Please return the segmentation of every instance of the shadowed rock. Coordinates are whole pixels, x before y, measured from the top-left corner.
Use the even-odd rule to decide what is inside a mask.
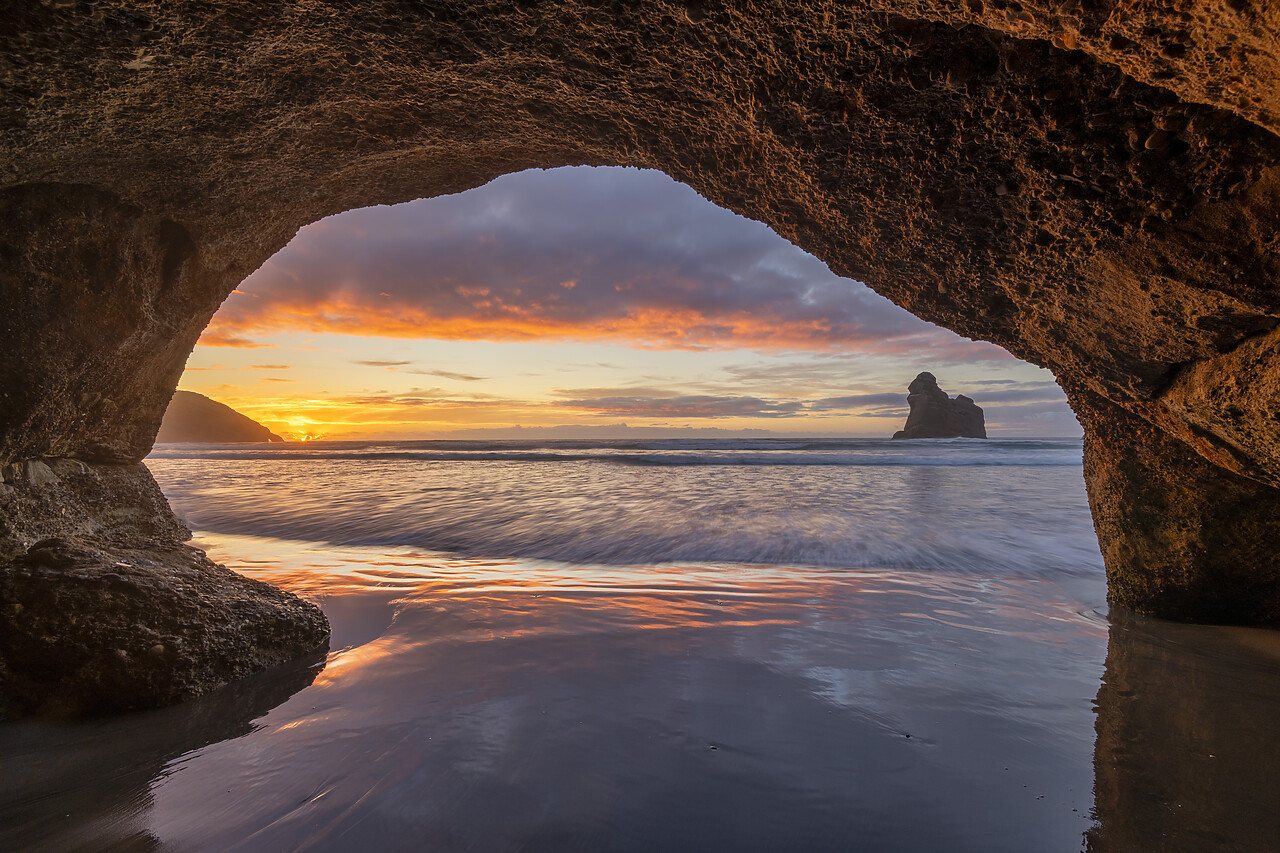
[[[166,410],[156,439],[156,443],[205,442],[213,443],[234,442],[279,442],[284,440],[261,424],[224,404],[197,393],[179,390],[175,392]]]
[[[0,698],[9,712],[70,715],[155,707],[206,693],[230,681],[324,648],[329,635],[328,621],[316,606],[262,582],[249,579],[211,562],[203,552],[182,543],[191,535],[172,513],[146,467],[87,465],[71,459],[41,465],[55,479],[14,480],[0,497]]]
[[[963,394],[951,399],[937,384],[936,378],[930,372],[921,372],[908,387],[910,411],[903,429],[893,435],[893,439],[944,438],[986,438],[985,423],[982,409],[976,405],[972,399]]]

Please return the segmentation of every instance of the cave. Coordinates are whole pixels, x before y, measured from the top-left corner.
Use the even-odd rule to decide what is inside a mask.
[[[268,588],[244,586],[192,549],[140,460],[148,453],[189,352],[224,297],[305,225],[342,210],[460,192],[512,171],[573,165],[621,165],[660,169],[717,204],[766,224],[843,275],[860,280],[921,317],[1053,370],[1085,429],[1085,474],[1113,606],[1184,621],[1280,625],[1280,369],[1272,355],[1280,339],[1280,137],[1280,8],[1247,0],[1144,0],[1123,8],[1107,0],[879,0],[856,8],[819,1],[767,6],[713,2],[305,3],[296,0],[158,3],[23,0],[8,10],[0,42],[0,305],[0,466],[0,675],[19,704],[69,709],[135,707],[178,700],[322,645],[326,629],[317,609]],[[204,632],[180,650],[158,635],[143,658],[115,655],[118,632],[136,630],[136,613],[83,632],[74,610],[119,585],[153,588],[170,613],[201,606],[212,615],[173,617]]]

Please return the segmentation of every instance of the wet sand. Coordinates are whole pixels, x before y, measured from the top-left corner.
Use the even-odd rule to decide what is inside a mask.
[[[1100,579],[955,578],[924,574],[731,565],[589,566],[518,560],[465,560],[408,549],[346,548],[222,535],[202,543],[220,562],[318,599],[334,623],[334,645],[324,669],[304,663],[167,711],[73,724],[15,723],[0,726],[0,850],[318,851],[677,850],[1059,851],[1252,850],[1280,829],[1269,805],[1280,771],[1271,725],[1280,715],[1280,660],[1272,633],[1162,625],[1129,618],[1107,627]]]

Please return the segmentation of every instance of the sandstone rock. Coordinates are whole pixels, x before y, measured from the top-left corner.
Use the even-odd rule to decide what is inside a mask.
[[[910,410],[904,429],[894,434],[893,439],[944,438],[986,438],[985,423],[982,409],[976,405],[972,399],[963,394],[951,399],[937,384],[936,378],[930,372],[922,372],[910,383],[908,399]]]
[[[52,537],[70,537],[119,545],[155,542],[179,544],[190,538],[190,531],[173,514],[159,488],[143,464],[132,465],[85,465],[87,473],[78,475],[70,474],[53,484],[38,486],[15,480],[12,493],[0,500],[0,564],[24,554],[36,541]]]
[[[90,469],[87,464],[79,460],[67,458],[47,459],[45,461],[55,475],[61,478],[90,475]]]
[[[1110,603],[1175,619],[1280,625],[1280,550],[1276,549],[1275,526],[1280,514],[1280,490],[1211,464],[1188,445],[1173,439],[1150,422],[1104,398],[1073,393],[1072,404],[1085,428],[1084,467],[1092,512],[1106,564]]]
[[[25,460],[5,466],[4,480],[10,483],[30,487],[46,486],[58,483],[59,479],[52,469],[42,460]]]
[[[0,652],[5,679],[0,691],[10,712],[64,715],[151,708],[208,692],[230,681],[321,649],[328,643],[328,623],[316,606],[266,584],[243,577],[210,561],[201,551],[182,545],[121,549],[70,537],[41,540],[19,558],[0,568]]]

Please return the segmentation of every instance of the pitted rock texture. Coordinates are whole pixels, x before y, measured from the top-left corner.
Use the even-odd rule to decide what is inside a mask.
[[[970,398],[961,394],[952,399],[938,385],[932,373],[922,372],[909,384],[907,401],[910,407],[909,415],[903,429],[893,435],[893,439],[944,438],[987,438],[983,410]]]
[[[1106,565],[1111,603],[1176,619],[1280,625],[1280,549],[1276,549],[1280,501],[1280,489],[1238,476],[1213,465],[1184,444],[1170,438],[1155,425],[1105,399],[1077,394],[1071,401],[1085,428],[1084,470],[1092,512]]]
[[[0,711],[62,715],[128,710],[160,706],[208,692],[232,680],[325,648],[329,634],[328,621],[314,604],[213,563],[203,552],[183,544],[191,533],[175,518],[145,466],[91,465],[67,458],[9,465],[0,504]]]
[[[781,4],[582,2],[525,3],[289,0],[161,3],[16,0],[0,35],[0,334],[0,462],[54,456],[131,463],[146,454],[190,347],[224,296],[305,224],[340,210],[460,191],[512,170],[573,164],[621,164],[662,169],[717,203],[757,220],[923,317],[1052,369],[1073,399],[1104,399],[1104,410],[1148,424],[1171,454],[1188,452],[1225,484],[1280,486],[1278,399],[1280,160],[1280,6],[1255,0],[878,0],[857,6],[816,1]],[[1150,488],[1195,504],[1195,481],[1160,482],[1193,474],[1182,464],[1126,472]],[[1099,520],[1103,549],[1160,552],[1165,543]],[[1127,564],[1137,574],[1166,571],[1174,557]],[[1197,516],[1230,541],[1232,523],[1206,510]],[[1105,503],[1101,462],[1091,467],[1091,491]],[[1260,394],[1243,389],[1243,370]]]
[[[72,538],[50,538],[37,543],[13,563],[0,567],[0,649],[5,677],[2,689],[5,703],[12,711],[51,714],[99,713],[155,707],[203,694],[230,681],[324,648],[329,633],[326,619],[315,606],[292,595],[214,564],[200,550],[184,546],[107,549]]]
[[[88,538],[122,548],[141,541],[180,543],[188,540],[192,533],[176,518],[147,468],[143,464],[123,465],[88,464],[74,459],[27,460],[0,468],[4,481],[0,488],[0,561],[9,561],[22,554],[36,542],[55,535]]]

